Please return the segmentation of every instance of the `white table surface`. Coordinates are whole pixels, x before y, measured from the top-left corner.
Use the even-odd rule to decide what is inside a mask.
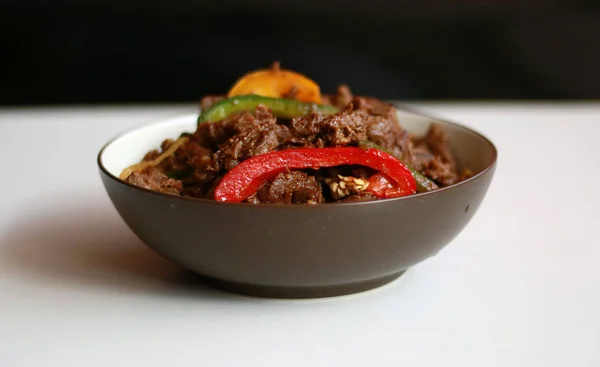
[[[397,282],[370,292],[338,298],[300,301],[258,299],[228,294],[203,287],[183,277],[181,270],[144,247],[119,218],[102,187],[95,160],[101,146],[121,130],[194,110],[194,105],[0,109],[0,305],[0,366],[395,366],[531,366],[550,367],[600,366],[600,103],[564,104],[418,104],[426,111],[473,126],[493,140],[499,149],[499,165],[485,201],[466,229],[435,257],[416,266]]]

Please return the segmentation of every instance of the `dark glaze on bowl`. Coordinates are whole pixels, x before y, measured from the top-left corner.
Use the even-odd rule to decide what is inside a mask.
[[[492,143],[479,134],[462,126],[401,110],[398,118],[405,129],[418,134],[424,133],[431,121],[441,123],[447,132],[457,160],[461,166],[472,170],[474,177],[460,183],[434,192],[393,199],[356,203],[309,205],[269,205],[233,204],[176,196],[154,192],[131,185],[117,178],[120,170],[140,159],[145,152],[167,138],[166,131],[173,136],[194,129],[196,116],[191,115],[131,131],[108,143],[97,156],[101,177],[109,197],[125,222],[147,245],[163,256],[200,275],[211,285],[231,291],[250,295],[283,298],[307,298],[343,295],[375,288],[394,280],[410,267],[434,255],[460,233],[476,212],[486,193],[495,171],[497,152]],[[143,146],[125,147],[144,141]]]

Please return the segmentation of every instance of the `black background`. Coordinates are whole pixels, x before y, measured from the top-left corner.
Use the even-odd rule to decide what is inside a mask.
[[[355,93],[400,99],[590,99],[600,97],[600,4],[595,1],[529,1],[526,5],[516,1],[480,0],[411,2],[374,0],[366,1],[307,1],[297,2],[269,1],[146,1],[96,2],[15,0],[0,3],[1,82],[0,103],[5,105],[193,101],[206,94],[224,93],[239,76],[252,69],[266,67],[274,60],[281,61],[282,67],[297,70],[308,75],[320,84],[324,92],[331,92],[339,82],[349,83]]]

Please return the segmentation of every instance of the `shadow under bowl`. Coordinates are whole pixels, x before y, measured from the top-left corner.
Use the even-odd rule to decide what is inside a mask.
[[[399,198],[359,203],[308,205],[259,205],[219,202],[158,193],[129,184],[117,178],[124,168],[140,160],[147,151],[157,148],[164,139],[178,137],[183,131],[195,131],[197,115],[186,115],[129,131],[108,143],[99,153],[98,160],[102,180],[109,197],[122,218],[140,239],[159,254],[203,277],[210,285],[234,292],[257,296],[284,298],[308,298],[344,295],[374,288],[394,280],[410,267],[436,254],[461,232],[476,212],[486,193],[495,171],[497,152],[493,144],[480,134],[463,126],[407,111],[399,111],[399,119],[404,128],[417,135],[424,134],[432,122],[441,124],[448,135],[451,147],[460,166],[471,170],[475,176],[458,184],[432,192]]]

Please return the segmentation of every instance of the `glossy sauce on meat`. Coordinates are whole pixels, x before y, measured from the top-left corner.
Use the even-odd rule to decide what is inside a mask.
[[[432,125],[427,135],[418,139],[402,129],[393,106],[374,98],[353,96],[347,86],[340,86],[336,95],[324,96],[324,101],[341,109],[337,114],[325,116],[315,114],[290,120],[278,119],[265,106],[259,106],[254,113],[246,112],[233,115],[217,122],[200,124],[195,132],[189,136],[189,140],[170,157],[162,162],[158,167],[131,174],[126,180],[130,183],[153,190],[172,194],[206,198],[212,198],[215,187],[224,175],[244,160],[270,151],[306,147],[330,147],[357,146],[360,141],[370,141],[384,148],[442,187],[456,183],[460,178],[444,131],[438,125]],[[252,203],[318,204],[328,202],[354,202],[376,199],[368,194],[354,194],[341,198],[334,198],[327,183],[331,178],[346,176],[361,178],[373,173],[361,167],[342,167],[313,170],[298,170],[281,173],[261,186],[258,191],[245,201]],[[224,96],[207,96],[200,103],[204,110]],[[150,160],[161,152],[156,151],[148,153],[145,159]],[[173,142],[167,139],[160,148],[164,151]]]

